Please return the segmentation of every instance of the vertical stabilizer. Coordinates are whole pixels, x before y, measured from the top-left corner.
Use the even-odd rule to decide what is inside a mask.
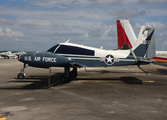
[[[147,31],[145,26],[142,26],[139,32],[138,38],[135,45],[136,46],[142,43],[146,40],[148,33],[148,31]]]
[[[147,58],[151,59],[152,58],[156,55],[155,50],[155,29],[151,28],[147,28],[151,30],[148,31],[151,33],[147,33],[151,35],[147,38],[150,42],[147,50],[146,57]]]
[[[124,44],[128,44],[130,48],[133,48],[135,45],[137,39],[135,34],[129,21],[130,20],[125,19],[127,20],[117,20],[117,29],[118,43],[118,49],[122,49]]]
[[[143,57],[151,58],[155,56],[155,30],[154,28],[150,28],[148,27],[142,26],[138,36],[138,38],[136,42],[135,47],[131,48],[133,49],[136,56]]]

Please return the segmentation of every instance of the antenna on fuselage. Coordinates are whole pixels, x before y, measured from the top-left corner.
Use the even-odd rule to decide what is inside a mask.
[[[69,38],[65,43],[67,43],[71,40]]]

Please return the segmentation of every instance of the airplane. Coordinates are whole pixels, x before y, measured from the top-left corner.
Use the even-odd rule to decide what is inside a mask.
[[[104,67],[117,66],[136,65],[140,68],[141,63],[142,64],[148,64],[153,61],[143,59],[143,58],[146,53],[149,46],[155,35],[154,30],[156,29],[152,28],[145,27],[144,31],[148,31],[147,37],[144,39],[140,39],[138,40],[136,45],[132,49],[126,50],[108,50],[97,48],[71,43],[70,44],[68,39],[68,41],[64,43],[60,43],[52,47],[45,52],[28,53],[26,54],[21,55],[18,59],[20,62],[24,63],[20,73],[18,75],[18,79],[24,79],[26,76],[24,72],[26,65],[34,67],[44,68],[57,67],[64,67],[64,73],[61,78],[61,83],[66,83],[77,77],[78,73],[77,72],[77,68],[84,67]],[[73,68],[71,72],[70,68]],[[143,34],[140,33],[142,37]]]
[[[26,52],[22,51],[14,53],[18,56],[20,56],[22,54],[26,54]]]
[[[123,45],[129,46],[125,48],[130,49],[132,49],[134,47],[137,40],[138,39],[140,39],[140,32],[141,34],[142,32],[143,36],[143,37],[147,35],[144,35],[145,34],[147,34],[147,32],[143,32],[143,34],[142,31],[143,31],[142,27],[139,33],[139,35],[137,39],[130,23],[128,19],[125,20],[117,20],[117,27],[118,43],[118,49],[126,49],[122,47],[124,46]],[[167,59],[166,54],[167,56],[167,51],[156,51],[156,56],[155,53],[155,43],[151,42],[153,43],[148,49],[146,53],[145,58],[148,58],[154,61],[157,61],[153,63],[155,63],[160,65],[167,66]]]
[[[163,57],[167,58],[167,51],[156,51],[156,57]]]
[[[128,19],[124,20],[118,20],[116,21],[117,25],[117,31],[118,45],[118,49],[131,49],[134,45],[135,47],[135,44],[137,40],[136,36]]]
[[[6,51],[8,52],[4,52],[0,53],[1,56],[5,58],[9,58],[8,59],[11,57],[15,58],[17,55],[15,53],[11,53],[11,51]]]
[[[156,64],[164,66],[167,66],[167,58],[163,57],[154,57],[150,60],[152,60],[156,61]]]
[[[15,58],[21,55],[21,54],[25,54],[26,52],[23,51],[19,52],[12,53],[11,51],[6,51],[8,52],[4,52],[0,53],[0,57],[1,56],[5,58],[9,58],[8,59],[11,57]]]

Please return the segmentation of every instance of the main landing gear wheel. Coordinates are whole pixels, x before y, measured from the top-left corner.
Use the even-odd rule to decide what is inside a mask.
[[[24,79],[26,76],[26,74],[24,73],[19,73],[18,75],[18,79]]]
[[[72,79],[72,78],[76,78],[77,76],[77,67],[73,67],[73,69],[70,73],[70,67],[65,67],[64,72],[64,73],[61,78],[61,82],[64,83],[62,84],[70,82]]]
[[[77,67],[73,67],[73,69],[70,73],[70,77],[72,78],[76,78],[78,74],[77,73]]]
[[[71,78],[65,77],[65,74],[63,74],[61,78],[61,82],[64,84],[70,82],[71,80]]]

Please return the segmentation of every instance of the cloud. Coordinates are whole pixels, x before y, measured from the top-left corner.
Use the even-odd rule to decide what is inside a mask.
[[[9,28],[4,28],[6,29],[0,28],[0,37],[23,37],[25,35],[19,31],[14,31]]]
[[[107,37],[110,31],[111,31],[111,27],[113,26],[108,26],[110,27],[106,29],[103,33],[101,37],[102,38],[103,38]]]
[[[144,4],[148,3],[149,4],[155,4],[160,3],[158,4],[163,3],[167,3],[167,1],[165,0],[88,0],[91,1],[93,4],[98,5],[105,5],[109,6],[113,5],[112,6],[114,5],[118,6],[123,5],[130,5],[135,4],[139,6],[141,3]]]
[[[167,26],[162,23],[159,21],[158,22],[154,21],[152,22],[146,22],[145,25],[146,26],[150,27],[155,28],[156,31],[163,31],[167,29]]]
[[[67,8],[72,7],[76,5],[78,5],[75,7],[80,6],[86,5],[90,4],[89,0],[32,0],[30,3],[37,6],[49,8],[57,7],[60,8]]]
[[[116,10],[111,13],[111,14],[115,15],[117,19],[122,19],[136,17],[138,16],[142,16],[146,14],[146,11],[144,10],[139,10],[135,8],[123,8],[125,9]]]
[[[139,2],[144,3],[167,3],[167,1],[165,0],[139,0]]]
[[[83,36],[85,37],[89,37],[89,34],[87,33]]]
[[[65,0],[58,1],[56,0],[46,0],[48,1],[44,0],[32,0],[31,3],[32,4],[37,6],[49,8],[58,6],[62,5],[61,6],[66,6],[71,3],[71,0],[69,0],[69,2]],[[64,5],[63,4],[64,2]]]
[[[24,40],[16,38],[16,39],[13,40],[20,42],[21,41],[27,41],[25,40]]]
[[[13,25],[14,24],[14,20],[9,20],[5,18],[0,18],[0,25],[5,25],[3,24],[8,25]]]
[[[95,4],[99,5],[103,5],[106,4],[106,5],[110,4],[110,5],[118,2],[118,0],[89,0]]]
[[[45,23],[35,23],[37,24],[33,23],[35,24],[29,23],[25,23],[20,26],[25,27],[29,29],[50,29],[63,27],[65,26],[61,23],[53,23],[47,22]]]
[[[152,0],[123,0],[77,0],[42,0],[15,0],[15,4],[12,4],[11,0],[6,0],[5,4],[0,4],[0,37],[5,39],[1,42],[1,46],[5,43],[4,41],[12,40],[19,41],[25,40],[27,43],[27,49],[29,43],[29,49],[44,50],[51,46],[60,42],[64,42],[68,39],[72,39],[70,42],[85,44],[90,45],[95,47],[102,46],[106,48],[107,45],[111,50],[110,46],[116,46],[117,38],[116,19],[124,19],[128,18],[134,27],[135,32],[137,35],[141,25],[145,25],[156,28],[156,37],[160,38],[160,33],[162,30],[166,31],[166,23],[167,9],[164,3],[164,0],[160,0],[156,2],[155,0],[151,3]],[[20,42],[21,45],[26,42]],[[110,42],[115,44],[107,44]],[[13,45],[6,45],[9,46],[11,47]],[[153,22],[147,22],[149,21],[155,21]],[[39,44],[42,46],[40,48]],[[38,46],[35,45],[38,44]]]
[[[156,49],[157,49],[160,50],[158,49],[166,51],[167,49],[166,50],[167,42],[166,37],[167,31],[165,31],[161,32],[158,36],[158,38],[157,36],[155,40],[156,44]],[[156,36],[156,33],[155,34]]]

